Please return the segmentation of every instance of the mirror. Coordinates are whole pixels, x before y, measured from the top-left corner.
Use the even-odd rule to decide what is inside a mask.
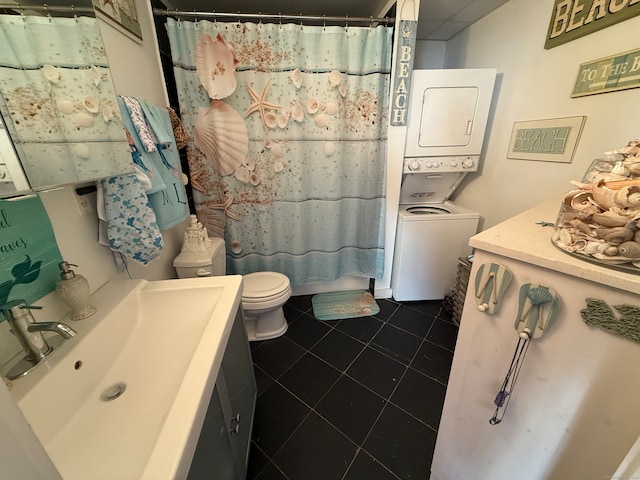
[[[7,130],[3,121],[2,116],[0,116],[0,197],[4,197],[29,192],[30,188],[21,166],[20,162],[17,156]]]
[[[0,151],[10,179],[0,186],[0,196],[6,196],[31,189],[36,191],[67,184],[80,183],[132,172],[133,164],[99,28],[90,3],[86,7],[49,5],[31,6],[22,3],[18,6],[0,5],[0,74],[0,115],[4,120],[3,136],[12,139],[13,149],[0,140]],[[13,160],[10,156],[12,149],[19,160],[22,168],[8,167]],[[18,177],[22,170],[26,176],[28,186]]]

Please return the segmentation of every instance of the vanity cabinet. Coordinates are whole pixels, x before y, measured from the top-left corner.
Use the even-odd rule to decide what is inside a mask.
[[[188,477],[189,480],[242,480],[246,478],[247,464],[257,392],[249,345],[240,310],[238,310],[229,338],[204,421]]]

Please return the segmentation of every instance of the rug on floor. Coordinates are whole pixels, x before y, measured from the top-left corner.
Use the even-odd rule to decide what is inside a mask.
[[[313,312],[315,317],[320,320],[335,320],[374,315],[379,313],[380,309],[373,296],[369,291],[363,290],[349,291],[318,294],[312,297]]]

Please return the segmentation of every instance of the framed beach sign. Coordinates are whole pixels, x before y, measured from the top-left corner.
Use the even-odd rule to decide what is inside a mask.
[[[507,157],[511,159],[529,160],[564,163],[571,163],[587,116],[557,118],[517,122],[514,123],[510,140]]]
[[[100,17],[116,28],[124,33],[128,36],[139,41],[142,40],[142,34],[138,18],[135,0],[92,0],[95,9],[97,13],[101,14]]]

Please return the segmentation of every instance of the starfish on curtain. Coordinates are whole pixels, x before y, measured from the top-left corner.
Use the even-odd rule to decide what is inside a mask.
[[[244,116],[246,119],[251,114],[255,112],[259,112],[260,117],[265,128],[267,127],[265,120],[265,110],[275,110],[283,106],[275,104],[266,101],[266,95],[271,82],[271,80],[268,80],[259,97],[250,85],[245,82],[246,87],[251,97],[252,101]]]

